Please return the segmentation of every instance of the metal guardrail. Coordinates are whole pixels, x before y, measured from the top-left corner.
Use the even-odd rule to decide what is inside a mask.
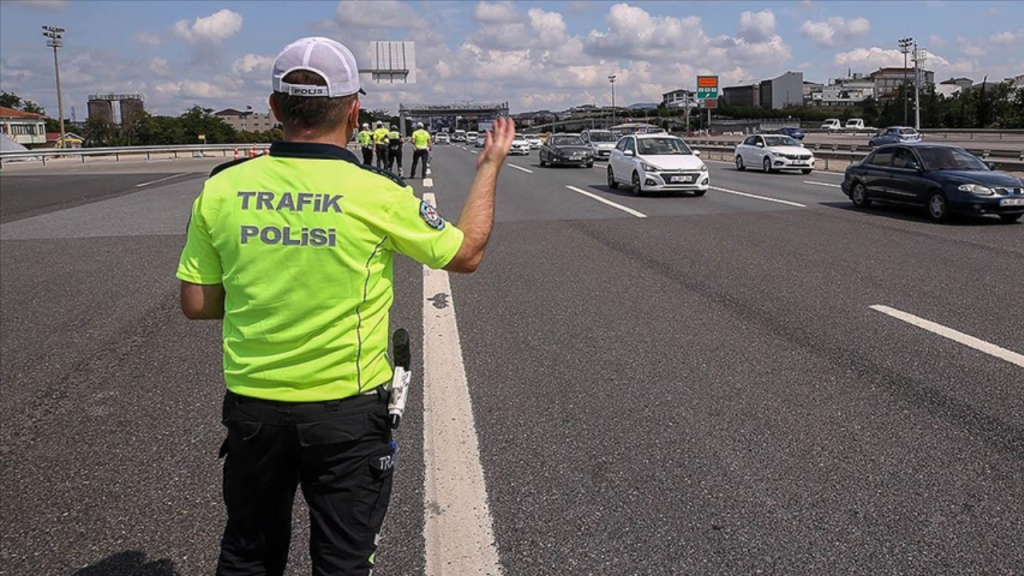
[[[259,154],[269,148],[269,143],[250,144],[215,144],[109,147],[66,149],[42,149],[0,152],[0,167],[7,161],[18,159],[38,160],[44,164],[55,158],[80,158],[83,164],[88,157],[114,157],[117,162],[123,156],[145,156],[148,161],[155,154],[173,154],[175,159],[187,153],[191,157],[204,157],[218,153],[224,157],[232,155],[237,148],[240,156],[248,156],[254,148]]]
[[[871,149],[865,146],[844,146],[832,144],[810,144],[805,147],[814,153],[815,157],[826,160],[837,160],[849,162],[859,161],[870,153]],[[1009,151],[996,151],[972,149],[964,149],[968,152],[987,162],[995,164],[997,170],[1016,172],[1024,172],[1024,151],[1019,152],[1013,151],[1014,156],[996,156],[992,152],[1011,152]],[[709,149],[715,151],[730,152],[736,149],[736,143],[711,139],[689,138],[685,142],[695,149]]]
[[[919,129],[920,133],[943,139],[992,140],[1002,140],[1011,139],[1015,141],[1024,141],[1024,129]],[[880,127],[868,127],[864,129],[832,129],[810,128],[802,129],[806,134],[856,135],[871,135],[877,132]]]

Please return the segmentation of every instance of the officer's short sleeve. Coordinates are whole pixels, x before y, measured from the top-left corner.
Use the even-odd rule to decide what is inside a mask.
[[[178,279],[195,284],[209,285],[222,283],[223,277],[220,257],[213,244],[211,231],[207,221],[207,216],[204,212],[204,195],[200,194],[193,204],[191,215],[188,225],[186,244],[181,255],[176,275]]]
[[[391,245],[395,250],[417,261],[434,269],[443,268],[453,259],[461,247],[464,236],[463,232],[450,223],[444,220],[433,206],[412,194],[410,189],[406,189],[397,195],[389,211],[387,234]]]

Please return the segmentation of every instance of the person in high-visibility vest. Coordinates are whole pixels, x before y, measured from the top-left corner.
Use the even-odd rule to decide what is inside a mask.
[[[417,165],[422,160],[422,167],[421,178],[426,178],[426,173],[429,154],[432,149],[432,142],[431,137],[428,131],[424,129],[424,124],[420,121],[417,125],[417,130],[412,133],[412,139],[414,150],[413,160],[409,178],[414,178]]]
[[[373,141],[376,154],[376,167],[386,171],[388,162],[388,137],[389,131],[384,125],[382,121],[377,121],[373,133]]]
[[[398,130],[397,125],[391,125],[391,130],[388,135],[388,170],[402,178],[403,165],[403,148],[404,140]],[[396,162],[398,171],[396,173],[393,169]]]
[[[361,148],[363,159],[363,163],[367,165],[372,165],[373,161],[373,134],[368,123],[364,123],[362,126],[362,130],[358,133],[358,142]]]

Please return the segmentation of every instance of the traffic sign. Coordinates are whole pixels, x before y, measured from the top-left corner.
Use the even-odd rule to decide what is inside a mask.
[[[718,96],[719,86],[718,76],[697,76],[697,87],[696,98],[699,100],[708,100],[712,101],[717,100]]]
[[[717,103],[717,99],[706,99],[701,102],[703,108],[708,109],[718,109]]]

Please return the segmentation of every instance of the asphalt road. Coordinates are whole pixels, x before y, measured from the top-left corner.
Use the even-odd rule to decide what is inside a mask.
[[[450,278],[496,549],[504,575],[1023,574],[1024,553],[1024,367],[870,308],[885,305],[1017,353],[1024,353],[1019,289],[1024,283],[1024,225],[977,219],[936,226],[906,209],[853,210],[837,187],[840,175],[738,173],[727,164],[711,163],[713,189],[706,196],[634,197],[604,185],[604,168],[540,168],[534,155],[510,159],[501,177],[495,232],[481,271]],[[208,165],[162,163],[126,176],[116,169],[70,168],[59,174],[31,168],[0,175],[0,303],[0,454],[0,575],[161,576],[211,573],[224,517],[216,452],[221,440],[219,323],[186,321],[177,309],[176,267],[189,207]],[[424,574],[426,515],[423,393],[415,389],[402,429],[395,490],[375,575]],[[436,149],[430,182],[410,180],[417,193],[433,192],[442,214],[456,220],[473,175],[474,151],[451,145]],[[425,301],[422,267],[402,257],[396,264],[397,294],[391,322],[413,333],[415,386],[422,386]],[[291,574],[309,573],[302,509],[296,512]]]

